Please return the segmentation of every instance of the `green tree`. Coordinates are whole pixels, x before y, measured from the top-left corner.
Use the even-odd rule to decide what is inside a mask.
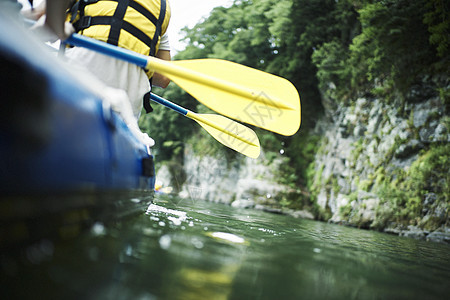
[[[338,90],[336,94],[340,96],[340,100],[355,91],[366,91],[376,86],[380,86],[397,91],[404,97],[413,85],[419,83],[423,78],[433,74],[445,72],[448,61],[448,55],[445,51],[448,46],[448,5],[440,1],[430,0],[409,1],[405,0],[386,0],[382,1],[366,1],[357,5],[361,29],[361,33],[353,38],[348,49],[348,43],[340,43],[335,41],[325,44],[321,51],[315,54],[314,61],[319,70],[318,75],[320,81],[319,85],[324,92],[332,81]],[[348,81],[349,85],[344,85],[342,81]],[[433,46],[437,44],[437,51]],[[340,62],[338,57],[343,57]]]
[[[435,45],[439,56],[442,57],[448,56],[449,39],[450,21],[450,2],[445,0],[428,0],[426,6],[427,11],[424,15],[424,23],[428,25],[428,31],[431,33],[429,38],[430,44]]]
[[[227,8],[219,7],[214,9],[209,17],[192,28],[183,29],[188,46],[174,59],[222,58],[285,77],[293,83],[300,92],[302,107],[302,123],[300,131],[292,137],[285,137],[261,130],[257,131],[265,151],[276,153],[283,147],[297,176],[291,176],[299,183],[305,183],[308,166],[312,161],[319,138],[311,133],[316,121],[323,113],[322,103],[326,103],[329,110],[352,101],[358,94],[370,92],[375,87],[404,94],[416,83],[423,78],[448,71],[448,1],[440,0],[262,0],[235,0],[233,5]],[[156,139],[160,157],[167,158],[182,153],[183,144],[200,130],[194,123],[165,108],[158,108],[141,122]],[[194,111],[203,112],[208,111],[189,95],[172,85],[163,95],[167,98]],[[444,83],[441,87],[441,96],[449,95]]]
[[[174,58],[177,59],[189,59],[214,57],[232,61],[285,77],[297,87],[301,96],[302,108],[302,124],[300,132],[295,137],[285,137],[259,130],[260,140],[268,142],[263,145],[265,151],[279,152],[282,147],[290,156],[299,175],[292,178],[303,178],[307,164],[311,161],[311,150],[316,139],[306,139],[308,130],[314,127],[315,122],[323,111],[316,73],[318,69],[312,60],[312,54],[326,42],[336,39],[341,43],[349,42],[357,20],[355,11],[349,1],[319,0],[255,0],[251,1],[237,1],[229,8],[219,7],[213,10],[209,17],[191,29],[183,29],[188,46]],[[169,156],[176,152],[189,136],[194,134],[199,128],[194,125],[181,125],[180,116],[162,107],[150,115],[142,125],[151,128],[150,133],[156,139],[166,141],[157,146],[163,157]],[[192,110],[203,112],[205,108],[187,95],[171,87],[164,95],[177,103],[189,105]],[[159,124],[170,122],[174,124]]]

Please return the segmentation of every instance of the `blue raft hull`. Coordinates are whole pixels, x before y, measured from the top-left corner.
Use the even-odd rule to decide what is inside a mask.
[[[155,177],[153,158],[148,152],[145,146],[135,138],[121,118],[97,97],[79,84],[66,69],[62,68],[55,54],[51,53],[28,32],[0,16],[0,66],[1,70],[0,85],[1,116],[0,127],[0,191],[3,195],[57,193],[71,191],[115,191],[132,190],[152,193],[154,189]]]
[[[0,250],[34,242],[44,238],[70,238],[85,228],[97,222],[104,222],[143,212],[154,197],[155,174],[153,159],[146,147],[131,132],[119,115],[75,79],[72,74],[48,48],[20,24],[16,24],[0,10],[0,245]]]

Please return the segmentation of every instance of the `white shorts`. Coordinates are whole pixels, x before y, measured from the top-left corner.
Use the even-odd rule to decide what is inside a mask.
[[[66,56],[69,60],[69,64],[77,64],[86,68],[100,80],[108,86],[115,88],[124,90],[128,95],[133,113],[136,119],[139,119],[143,104],[143,96],[152,89],[151,88],[148,77],[142,68],[128,62],[104,55],[84,48],[75,47],[66,50]]]

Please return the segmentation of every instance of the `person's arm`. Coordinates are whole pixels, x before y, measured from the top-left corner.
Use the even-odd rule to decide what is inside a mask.
[[[66,16],[66,11],[71,1],[72,0],[46,0],[46,24],[59,38],[64,39],[74,32],[73,27],[70,23],[66,24],[65,20]]]
[[[169,39],[168,34],[166,31],[161,37],[158,53],[157,51],[156,56],[157,58],[169,61],[171,60],[170,47],[170,43]],[[166,88],[170,82],[170,79],[163,75],[156,72],[153,76],[152,80],[152,84],[159,87]]]
[[[46,2],[44,1],[42,1],[38,6],[31,8],[26,9],[21,11],[22,14],[25,18],[36,21],[42,17],[45,13],[46,7]]]
[[[155,72],[152,78],[152,85],[154,85],[162,88],[166,88],[170,82],[170,79],[163,75]],[[157,58],[169,61],[171,60],[171,57],[170,50],[161,50],[161,49],[157,52],[156,56]]]

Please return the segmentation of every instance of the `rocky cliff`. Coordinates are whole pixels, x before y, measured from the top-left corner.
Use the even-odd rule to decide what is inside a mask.
[[[316,129],[323,137],[320,148],[315,157],[314,172],[311,188],[313,195],[321,209],[321,218],[331,222],[384,231],[417,238],[450,242],[449,218],[450,154],[450,118],[445,112],[445,105],[438,96],[429,98],[424,101],[408,103],[401,105],[397,103],[389,104],[377,98],[358,98],[351,106],[327,107],[327,116],[320,121]]]
[[[196,152],[188,144],[185,148],[183,165],[174,169],[168,164],[161,167],[158,172],[157,177],[160,183],[165,186],[178,186],[176,193],[182,198],[194,201],[198,199],[233,205],[237,207],[255,208],[281,212],[279,204],[284,194],[292,189],[282,184],[278,180],[280,165],[285,162],[285,158],[281,155],[275,158],[267,159],[263,152],[257,160],[240,156],[231,162],[224,157],[218,157],[206,150],[201,153]]]
[[[302,192],[294,187],[282,184],[280,178],[280,168],[289,161],[282,155],[266,157],[263,153],[257,161],[241,157],[231,161],[205,151],[199,153],[189,146],[185,147],[184,164],[174,168],[169,165],[160,168],[157,177],[165,185],[177,186],[176,192],[186,200],[205,199],[241,207],[254,207],[280,213],[287,213],[297,217],[313,218],[335,223],[388,232],[421,239],[450,242],[449,216],[450,200],[450,118],[446,112],[445,103],[439,95],[424,97],[420,93],[416,97],[424,100],[401,103],[374,98],[361,98],[350,101],[348,105],[334,105],[324,102],[326,113],[317,124],[314,134],[322,137],[313,163],[309,187],[311,205],[298,204],[294,211],[289,200],[296,196],[302,197]]]

